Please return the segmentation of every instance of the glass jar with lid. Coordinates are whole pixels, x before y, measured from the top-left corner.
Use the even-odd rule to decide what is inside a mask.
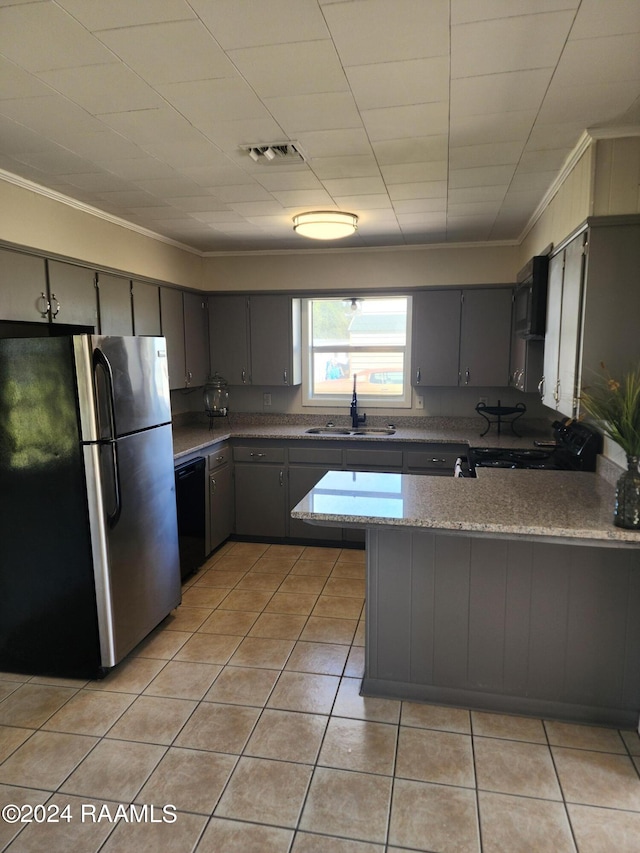
[[[205,385],[203,394],[205,411],[211,420],[216,417],[226,417],[229,413],[229,397],[228,384],[226,380],[216,372],[213,377],[209,377]]]

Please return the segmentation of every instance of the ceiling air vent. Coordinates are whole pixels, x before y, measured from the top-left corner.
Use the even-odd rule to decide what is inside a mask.
[[[258,163],[267,164],[273,164],[297,162],[304,162],[306,159],[300,147],[299,143],[295,142],[287,141],[267,144],[261,143],[250,145],[244,145],[240,148],[247,152],[251,159]]]

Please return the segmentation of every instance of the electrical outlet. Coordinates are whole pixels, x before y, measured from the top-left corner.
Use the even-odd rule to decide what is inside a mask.
[[[266,407],[270,407],[272,404],[272,397],[271,393],[263,393],[263,406]]]
[[[482,396],[478,398],[478,403],[481,403],[485,405],[488,405],[488,397],[484,396]]]
[[[421,395],[416,395],[415,400],[415,405],[416,409],[423,409],[424,407],[424,399]]]

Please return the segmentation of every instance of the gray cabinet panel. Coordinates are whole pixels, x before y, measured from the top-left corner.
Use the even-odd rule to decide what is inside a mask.
[[[48,323],[48,307],[45,259],[9,250],[0,249],[0,319],[11,321],[26,321]]]
[[[290,465],[288,470],[289,486],[289,496],[288,500],[289,512],[319,481],[329,469],[315,465]],[[293,538],[338,541],[342,540],[342,528],[316,525],[309,524],[299,519],[295,519],[288,517],[289,536]]]
[[[551,408],[556,408],[558,388],[558,358],[560,343],[560,326],[562,311],[562,290],[564,270],[564,252],[550,258],[547,300],[547,312],[544,348],[542,400],[545,405]]]
[[[99,273],[98,278],[98,288],[100,327],[100,333],[104,335],[133,335],[133,323],[131,297],[131,283],[129,279]]]
[[[383,469],[392,472],[397,471],[401,472],[403,463],[403,455],[401,450],[367,449],[356,449],[348,448],[345,452],[345,464],[348,469],[377,470]]]
[[[574,239],[566,248],[565,251],[558,361],[558,396],[557,405],[558,411],[567,416],[573,416],[577,405],[577,392],[579,353],[579,345],[582,322],[582,302],[584,271],[584,256],[583,245],[584,237]]]
[[[156,336],[161,336],[160,303],[159,285],[157,285],[133,280],[132,285],[134,331],[135,335]]]
[[[248,297],[238,296],[217,296],[209,298],[209,326],[211,373],[219,372],[231,386],[251,383],[248,320]]]
[[[235,469],[235,497],[236,517],[235,530],[238,535],[259,536],[284,538],[286,534],[286,523],[285,508],[286,492],[284,470],[281,466],[266,464],[236,464]]]
[[[213,550],[225,541],[233,532],[235,515],[233,467],[226,463],[210,473],[209,478],[209,551]]]
[[[276,386],[280,385],[289,386],[300,384],[301,380],[299,335],[300,315],[299,310],[300,300],[277,295],[275,296],[251,296],[250,301],[250,342],[252,383],[256,385]],[[297,329],[297,345],[294,346],[294,333]]]
[[[425,291],[414,294],[412,304],[412,385],[417,386],[457,386],[459,370],[461,291],[457,289]]]
[[[95,284],[96,273],[92,269],[56,261],[48,261],[48,267],[52,322],[85,326],[97,329],[98,325],[97,292]]]
[[[194,387],[203,386],[206,382],[209,372],[208,314],[206,297],[197,294],[185,292],[183,296],[184,322],[184,339],[187,385]]]
[[[511,333],[512,294],[510,289],[466,289],[463,294],[460,351],[460,384],[475,387],[507,386],[509,382],[509,364]]]
[[[504,540],[472,539],[472,548],[469,599],[469,651],[467,685],[472,688],[495,689],[502,690],[504,681],[504,618],[507,580],[506,557],[508,543]]]
[[[162,334],[166,339],[170,389],[185,388],[186,380],[186,365],[184,341],[184,316],[182,292],[176,289],[165,287],[160,287],[160,296],[162,327]]]
[[[467,677],[469,617],[469,596],[471,539],[453,537],[438,537],[435,546],[436,575],[434,588],[437,605],[434,615],[434,683],[445,686],[458,686],[466,683]]]

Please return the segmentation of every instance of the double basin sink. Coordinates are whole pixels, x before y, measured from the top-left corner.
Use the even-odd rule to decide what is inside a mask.
[[[386,428],[382,427],[366,427],[352,428],[328,426],[316,427],[310,428],[305,431],[307,434],[324,435],[359,436],[387,436],[395,434],[396,430],[391,427]]]

